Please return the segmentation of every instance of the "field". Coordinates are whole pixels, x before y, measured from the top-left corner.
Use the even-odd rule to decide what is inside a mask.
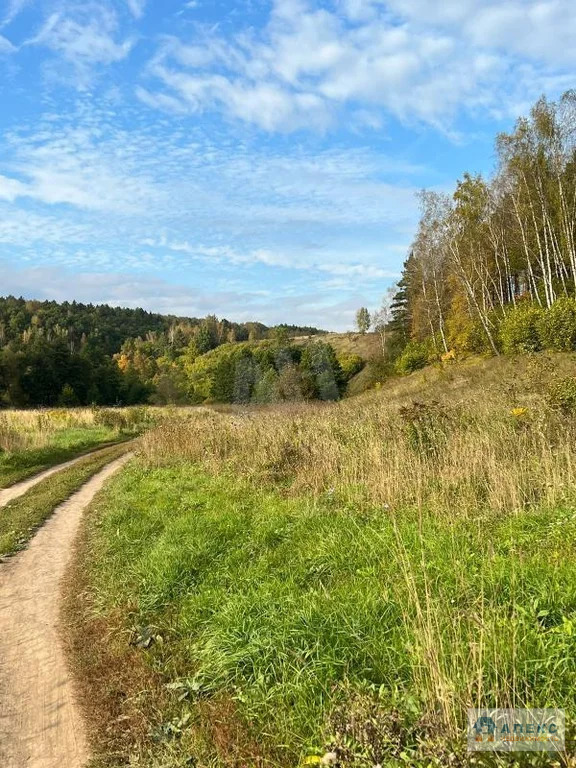
[[[97,408],[78,408],[72,409],[37,410],[14,410],[0,411],[0,488],[6,487],[51,466],[60,463],[91,449],[109,443],[114,443],[133,436],[152,424],[156,417],[153,409],[147,408],[113,409]]]
[[[294,766],[320,763],[363,768],[371,766],[558,765],[562,762],[533,754],[498,763],[467,758],[463,726],[467,706],[565,706],[573,734],[576,663],[576,388],[574,355],[534,356],[530,358],[468,362],[426,370],[374,392],[336,404],[295,406],[234,414],[201,412],[145,434],[139,456],[104,492],[88,517],[73,582],[84,598],[80,617],[74,602],[73,653],[97,747],[95,765],[184,766]]]
[[[338,355],[358,355],[367,361],[382,355],[382,343],[379,334],[375,333],[367,333],[363,334],[352,332],[347,333],[329,333],[311,337],[298,337],[293,340],[296,344],[307,344],[311,340],[319,340],[330,344],[334,349]]]

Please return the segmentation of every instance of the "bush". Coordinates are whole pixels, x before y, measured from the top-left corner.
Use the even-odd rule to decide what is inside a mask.
[[[547,399],[550,406],[566,414],[573,413],[576,409],[576,378],[572,377],[568,377],[553,382],[547,395]]]
[[[349,382],[346,389],[346,395],[351,396],[360,394],[366,391],[382,385],[395,371],[395,365],[390,361],[386,361],[380,357],[380,358],[370,360],[362,369],[359,373],[354,376]]]
[[[539,351],[542,347],[540,328],[544,315],[543,310],[538,306],[531,304],[521,304],[509,312],[502,322],[500,329],[500,339],[503,351],[508,354]]]
[[[406,375],[411,373],[426,366],[428,362],[429,354],[428,346],[424,343],[412,341],[405,348],[401,356],[396,362],[395,366],[396,372],[402,375]]]
[[[347,382],[357,374],[364,368],[365,363],[362,357],[356,354],[346,354],[338,356],[338,362],[342,370],[342,375],[345,382]]]
[[[576,299],[561,297],[551,307],[544,312],[540,324],[540,336],[542,344],[546,348],[558,351],[571,351],[576,349]]]
[[[470,316],[470,310],[464,297],[460,296],[454,299],[446,318],[446,339],[449,347],[457,353],[474,354],[493,354],[493,350],[485,330],[480,320]],[[500,320],[496,312],[490,312],[488,318],[492,328],[498,328]]]
[[[104,408],[94,408],[94,425],[103,426],[111,429],[115,429],[121,431],[126,428],[127,424],[125,413],[121,410],[116,410]]]

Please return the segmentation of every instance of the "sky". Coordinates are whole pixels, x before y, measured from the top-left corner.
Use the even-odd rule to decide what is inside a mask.
[[[553,99],[576,84],[576,2],[563,0],[0,0],[0,295],[114,304],[185,316],[216,315],[237,321],[283,322],[339,330],[351,329],[358,306],[377,307],[384,292],[397,281],[419,218],[416,192],[425,187],[449,191],[465,171],[490,174],[495,164],[493,139],[543,94]]]

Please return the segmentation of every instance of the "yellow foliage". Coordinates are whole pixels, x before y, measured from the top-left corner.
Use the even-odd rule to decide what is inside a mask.
[[[444,362],[450,362],[455,360],[456,358],[456,353],[454,349],[450,349],[448,352],[444,353],[441,357],[441,361]]]
[[[125,372],[128,368],[130,364],[130,358],[125,354],[120,354],[116,356],[118,366],[122,372]]]

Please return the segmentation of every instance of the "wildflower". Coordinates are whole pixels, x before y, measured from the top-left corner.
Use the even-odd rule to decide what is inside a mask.
[[[334,752],[328,752],[322,757],[315,755],[310,756],[305,759],[303,763],[305,765],[335,766],[338,761],[338,755]]]
[[[511,409],[510,413],[514,418],[521,419],[527,416],[529,412],[527,408],[523,407],[516,407],[512,409]]]

